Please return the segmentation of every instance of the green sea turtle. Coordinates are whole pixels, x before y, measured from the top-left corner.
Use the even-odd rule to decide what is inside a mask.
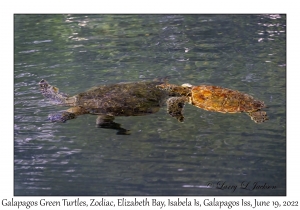
[[[49,84],[46,80],[42,79],[39,83],[40,90],[44,97],[48,98],[57,104],[72,107],[67,110],[57,113],[48,115],[48,119],[54,122],[64,122],[74,118],[79,115],[86,114],[93,114],[98,115],[96,123],[99,127],[115,129],[119,131],[118,134],[127,134],[128,130],[120,127],[120,124],[113,122],[115,116],[136,116],[145,115],[157,112],[159,109],[165,102],[168,95],[167,91],[156,88],[157,85],[165,84],[166,80],[160,80],[115,84],[98,86],[86,91],[70,97],[66,94],[60,92],[58,88]]]
[[[175,93],[181,95],[178,97],[170,97],[167,101],[168,113],[172,116],[176,118],[180,121],[183,121],[183,114],[182,114],[185,103],[187,102],[199,108],[209,111],[225,113],[237,113],[244,112],[248,114],[255,123],[261,123],[269,119],[265,111],[260,110],[265,107],[264,102],[255,99],[251,96],[247,94],[242,93],[238,91],[220,87],[218,86],[205,85],[195,86],[188,84],[184,84],[181,86],[170,84],[165,83],[163,84],[157,85],[158,88],[169,92],[169,94]]]

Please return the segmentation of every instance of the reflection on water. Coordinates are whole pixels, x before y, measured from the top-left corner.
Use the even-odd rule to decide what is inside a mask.
[[[286,82],[285,78],[286,68],[286,20],[284,15],[15,15],[14,115],[14,195],[286,195]],[[130,136],[116,136],[114,130],[96,128],[95,124],[96,116],[84,115],[63,124],[47,122],[47,114],[66,109],[46,101],[39,92],[37,84],[42,78],[59,87],[61,91],[73,95],[96,85],[132,81],[151,80],[157,77],[163,78],[167,76],[171,83],[212,84],[238,90],[265,102],[270,120],[263,124],[255,124],[246,114],[225,114],[208,112],[189,105],[185,107],[185,123],[180,123],[168,116],[164,107],[157,113],[145,116],[116,118],[116,122],[132,132]],[[244,181],[275,186],[275,189],[246,190],[239,187],[234,191],[217,189],[220,181],[230,185],[241,185]]]

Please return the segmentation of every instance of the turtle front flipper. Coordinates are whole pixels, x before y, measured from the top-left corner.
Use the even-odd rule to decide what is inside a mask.
[[[185,101],[186,103],[188,99],[187,97],[172,97],[168,99],[166,103],[167,103],[167,111],[171,116],[176,118],[179,122],[183,122],[184,118],[183,114],[183,110],[185,105]]]
[[[121,124],[113,122],[114,118],[115,120],[114,116],[108,115],[99,115],[96,120],[96,126],[100,128],[111,129],[113,129],[119,131],[115,134],[120,135],[130,135],[130,130],[125,129],[121,127]]]
[[[257,112],[253,112],[247,113],[251,118],[254,122],[259,123],[266,122],[264,121],[268,120],[268,117],[266,112],[264,111],[255,111]]]
[[[52,122],[66,122],[68,120],[73,119],[77,116],[73,113],[72,113],[65,111],[60,112],[51,114],[48,115],[48,120],[50,120]]]

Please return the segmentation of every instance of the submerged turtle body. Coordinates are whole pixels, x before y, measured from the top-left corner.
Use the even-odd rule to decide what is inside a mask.
[[[234,113],[245,112],[257,123],[261,123],[269,119],[268,118],[265,111],[260,110],[265,107],[264,102],[255,99],[251,96],[238,91],[216,86],[207,85],[193,86],[189,84],[184,84],[181,86],[170,84],[163,80],[127,83],[121,83],[109,85],[105,85],[94,87],[86,91],[70,97],[66,94],[60,92],[58,88],[51,85],[44,79],[39,82],[41,93],[47,98],[58,104],[71,107],[67,110],[57,113],[49,115],[49,119],[54,122],[64,122],[68,120],[76,118],[76,116],[84,114],[91,114],[98,115],[96,122],[97,126],[104,128],[117,129],[119,134],[128,134],[128,130],[121,127],[120,124],[113,122],[115,116],[136,116],[145,115],[157,112],[167,99],[167,106],[168,112],[171,116],[177,118],[181,123],[183,120],[183,109],[186,102],[204,110],[225,113]]]
[[[44,79],[39,82],[39,84],[41,93],[47,98],[58,104],[65,106],[69,106],[72,107],[65,111],[49,115],[49,120],[56,122],[63,122],[74,118],[79,115],[86,114],[92,114],[99,115],[96,121],[97,125],[101,127],[117,129],[121,134],[126,133],[127,130],[121,128],[119,124],[113,122],[115,116],[136,116],[145,115],[157,112],[164,102],[167,96],[166,91],[156,88],[156,86],[165,83],[165,81],[153,81],[143,82],[123,83],[94,87],[86,91],[70,97],[66,94],[59,92],[58,88],[51,85]]]
[[[269,119],[268,118],[266,112],[260,110],[265,107],[264,102],[255,99],[251,96],[247,94],[242,93],[238,91],[220,87],[216,86],[207,85],[193,86],[189,84],[184,84],[180,86],[169,84],[163,84],[156,86],[159,88],[171,92],[178,93],[182,97],[175,97],[169,98],[167,102],[169,114],[177,118],[179,121],[183,121],[183,117],[182,113],[185,101],[199,108],[209,111],[225,113],[236,113],[245,112],[257,123],[261,123]]]

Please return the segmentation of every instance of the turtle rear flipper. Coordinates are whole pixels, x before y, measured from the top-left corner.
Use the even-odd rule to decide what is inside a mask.
[[[268,117],[266,112],[264,111],[255,111],[257,112],[253,112],[247,113],[251,118],[254,122],[259,123],[266,122],[264,121],[268,120]]]
[[[58,104],[65,104],[67,99],[68,99],[68,95],[64,93],[60,92],[58,88],[49,84],[46,80],[42,79],[39,83],[40,90],[43,96]]]

